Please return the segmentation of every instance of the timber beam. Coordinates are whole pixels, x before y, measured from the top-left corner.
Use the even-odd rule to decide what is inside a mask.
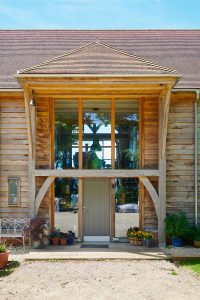
[[[138,177],[142,176],[151,177],[157,177],[161,176],[159,170],[132,170],[116,169],[96,170],[90,170],[76,169],[54,170],[50,169],[48,170],[40,169],[39,169],[34,171],[35,176],[45,176],[66,177],[72,177],[99,178],[103,177],[104,178],[112,178],[116,177],[123,178]]]

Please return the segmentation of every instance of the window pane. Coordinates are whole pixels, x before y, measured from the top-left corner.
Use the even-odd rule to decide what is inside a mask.
[[[115,163],[117,169],[137,169],[139,164],[139,154],[138,156],[139,151],[138,147],[139,143],[139,133],[138,129],[139,125],[138,102],[137,100],[124,100],[126,99],[119,100],[117,99],[115,103],[116,110],[115,121],[115,148],[116,146],[115,155]]]
[[[60,99],[62,100],[55,100],[55,169],[69,169],[78,168],[78,132],[79,134],[78,127],[78,105],[77,100],[66,100]]]
[[[19,179],[17,178],[12,178],[8,179],[8,204],[11,205],[18,205],[19,203]]]
[[[131,227],[139,227],[139,187],[138,178],[115,178],[115,201],[116,205],[115,222],[115,236],[118,237],[126,237],[128,228]]]
[[[55,227],[60,229],[63,232],[67,232],[71,230],[76,233],[77,237],[78,235],[78,178],[56,178],[55,181]]]
[[[83,168],[88,169],[107,169],[111,168],[111,100],[98,100],[100,101],[84,100],[83,103]]]

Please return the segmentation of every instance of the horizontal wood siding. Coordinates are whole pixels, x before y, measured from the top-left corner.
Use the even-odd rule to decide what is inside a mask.
[[[187,213],[187,215],[192,223],[194,220],[194,94],[185,95],[177,94],[172,96],[169,115],[168,129],[166,150],[167,166],[167,206],[167,213],[175,213],[179,211],[183,211]]]
[[[23,96],[3,96],[2,97],[0,93],[0,217],[28,217],[28,140],[26,124],[26,119],[24,101]],[[21,202],[19,207],[15,207],[8,206],[8,177],[20,177],[20,196]]]
[[[158,169],[158,150],[159,152],[158,145],[158,97],[143,99],[143,114],[142,118],[143,126],[142,124],[143,132],[140,134],[143,134],[143,156],[142,160],[143,168],[148,169]],[[143,227],[148,230],[149,229],[156,230],[158,225],[157,217],[156,214],[153,202],[147,190],[144,188],[144,196],[143,219]],[[149,178],[156,189],[158,189],[158,181],[154,178]]]

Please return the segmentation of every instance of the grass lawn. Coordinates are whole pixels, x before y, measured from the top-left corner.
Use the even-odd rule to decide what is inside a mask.
[[[194,272],[198,275],[200,276],[200,258],[196,259],[195,258],[193,259],[187,259],[183,260],[179,263],[181,267],[182,266],[188,268]]]

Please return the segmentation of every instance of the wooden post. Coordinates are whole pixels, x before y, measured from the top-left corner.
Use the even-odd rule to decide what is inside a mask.
[[[115,169],[115,99],[116,98],[112,97],[111,102],[111,163],[112,169]]]
[[[54,168],[55,152],[54,151],[55,135],[54,130],[55,121],[54,106],[54,98],[50,98],[49,100],[50,110],[50,120],[51,144],[51,169],[55,169]],[[51,227],[51,231],[53,231],[55,227],[55,181],[53,181],[51,185],[51,198],[50,213]]]
[[[158,235],[159,245],[163,245],[162,246],[166,244],[165,228],[166,208],[166,142],[167,134],[168,118],[170,103],[171,92],[171,88],[169,85],[166,90],[162,93],[160,98],[159,101],[159,169],[160,173],[159,180],[159,195],[158,218]]]
[[[144,120],[143,116],[144,108],[144,98],[139,98],[139,168],[142,169],[144,168],[144,131],[143,133],[144,127]],[[142,230],[144,230],[144,185],[139,180],[139,228]]]
[[[78,234],[81,241],[82,241],[83,237],[83,178],[81,177],[79,177],[78,194]],[[83,117],[83,112],[82,99],[80,96],[78,99],[78,115],[79,133],[79,169],[81,169],[83,168],[83,164],[82,145],[82,140],[83,142],[82,135],[83,123],[82,119]]]
[[[35,181],[35,177],[34,173],[35,169],[35,151],[36,145],[35,147],[36,137],[36,121],[35,123],[36,114],[35,105],[30,106],[30,102],[32,95],[32,93],[27,85],[24,88],[24,97],[25,103],[26,119],[28,135],[29,151],[28,172],[28,177],[29,187],[28,191],[29,199],[29,217],[31,218],[35,217],[36,212],[35,211],[35,196],[36,192]]]

